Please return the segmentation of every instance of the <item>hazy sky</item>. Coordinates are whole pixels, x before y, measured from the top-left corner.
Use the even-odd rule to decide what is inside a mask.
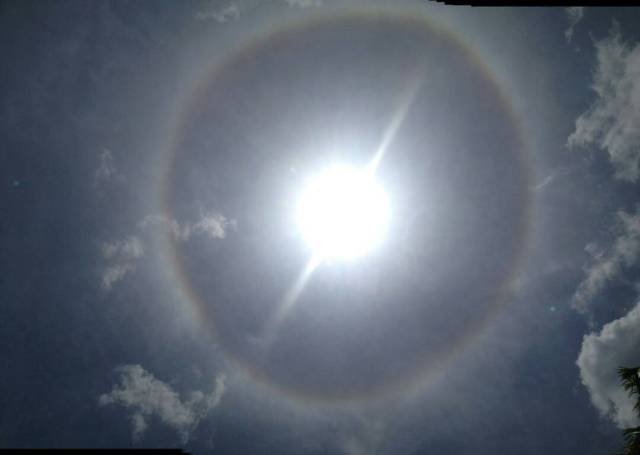
[[[183,447],[194,453],[237,454],[594,454],[611,453],[622,445],[621,428],[639,424],[615,373],[618,366],[640,365],[640,203],[640,10],[607,8],[505,9],[456,7],[422,1],[253,0],[164,2],[154,1],[0,2],[0,177],[0,447]],[[381,151],[376,177],[389,196],[389,226],[376,249],[357,259],[316,262],[296,222],[296,204],[306,181],[332,165],[366,166]]]

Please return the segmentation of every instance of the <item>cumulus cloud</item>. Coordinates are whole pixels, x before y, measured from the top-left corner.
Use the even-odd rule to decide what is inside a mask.
[[[567,16],[569,24],[568,28],[565,31],[565,37],[567,42],[571,42],[573,35],[575,26],[581,21],[584,15],[584,7],[579,7],[573,6],[565,9]]]
[[[225,376],[221,374],[216,377],[213,391],[208,394],[198,391],[193,391],[183,398],[166,383],[158,379],[139,365],[122,365],[115,370],[120,374],[119,383],[115,385],[110,392],[100,396],[98,401],[100,406],[117,405],[124,407],[130,414],[133,438],[137,440],[141,438],[154,418],[178,432],[184,444],[188,441],[189,436],[203,419],[218,405],[225,391]]]
[[[240,9],[238,4],[233,3],[225,6],[225,7],[217,9],[216,8],[205,11],[196,12],[195,17],[199,20],[214,20],[219,23],[225,23],[231,20],[236,20],[240,15]]]
[[[621,211],[617,212],[617,221],[616,228],[618,235],[609,250],[603,250],[594,244],[587,245],[587,251],[592,257],[592,262],[585,268],[586,276],[577,289],[572,300],[572,305],[575,309],[584,314],[588,313],[592,299],[626,268],[635,265],[640,257],[640,209],[634,215]]]
[[[134,271],[136,267],[136,261],[144,255],[144,249],[142,243],[138,237],[131,236],[124,239],[102,243],[102,257],[108,261],[107,267],[103,270],[101,280],[102,288],[106,290],[110,290],[114,284],[122,279],[128,274]]]
[[[597,66],[592,87],[596,94],[596,99],[587,111],[576,120],[576,128],[567,141],[569,147],[593,145],[607,152],[615,171],[616,178],[627,181],[636,182],[640,176],[640,44],[631,45],[622,41],[618,25],[614,26],[608,37],[596,43],[597,55]]]
[[[638,347],[640,343],[640,303],[626,315],[605,325],[600,333],[593,333],[584,337],[580,354],[577,361],[582,382],[588,390],[593,403],[603,416],[611,419],[621,428],[640,425],[640,421],[633,409],[634,403],[620,384],[616,369],[621,366],[636,366],[640,364],[640,351]]]

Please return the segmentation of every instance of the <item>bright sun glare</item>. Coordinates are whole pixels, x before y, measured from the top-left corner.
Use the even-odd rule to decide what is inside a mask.
[[[321,259],[352,259],[367,253],[381,241],[387,228],[389,212],[388,198],[382,187],[375,181],[374,176],[370,173],[346,166],[336,166],[328,169],[309,180],[302,192],[298,204],[297,221],[302,234],[316,256]]]

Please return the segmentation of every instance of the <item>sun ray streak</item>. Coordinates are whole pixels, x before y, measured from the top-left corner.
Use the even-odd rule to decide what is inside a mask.
[[[402,125],[423,83],[423,71],[419,69],[411,73],[410,81],[407,85],[406,89],[402,91],[399,98],[398,107],[395,112],[383,134],[382,139],[373,157],[368,165],[366,171],[373,176],[377,170],[381,161],[386,154],[398,131]]]
[[[319,256],[314,254],[307,263],[292,287],[288,290],[275,312],[266,325],[263,338],[265,347],[270,347],[276,339],[277,333],[280,326],[284,322],[296,303],[311,276],[323,259]]]

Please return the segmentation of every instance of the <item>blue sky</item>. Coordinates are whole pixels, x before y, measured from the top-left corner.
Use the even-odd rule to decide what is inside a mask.
[[[640,39],[635,8],[466,8],[426,2],[343,2],[327,0],[241,0],[225,2],[5,2],[0,5],[0,45],[5,63],[0,71],[0,174],[2,183],[0,238],[0,447],[183,447],[192,453],[375,454],[611,453],[622,445],[621,428],[639,424],[615,374],[618,366],[640,364],[640,310],[637,306],[640,250]],[[366,163],[390,130],[394,131],[376,175],[389,191],[391,218],[386,238],[375,252],[353,261],[322,263],[307,276],[284,317],[275,319],[310,258],[293,218],[296,197],[305,178],[333,162]],[[274,331],[268,343],[263,336],[266,325]]]

